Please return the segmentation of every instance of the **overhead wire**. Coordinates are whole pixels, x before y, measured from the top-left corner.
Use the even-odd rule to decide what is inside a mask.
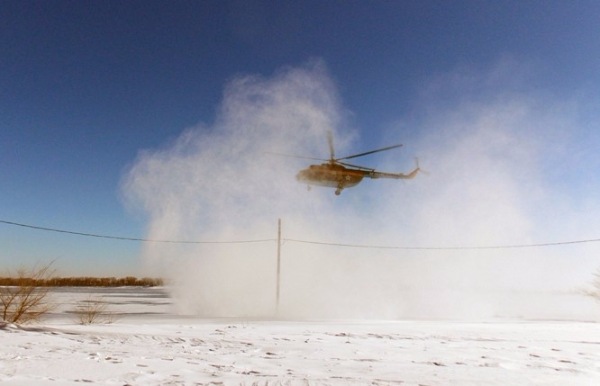
[[[280,242],[286,242],[319,245],[337,247],[371,249],[416,250],[489,250],[547,247],[588,243],[600,242],[600,238],[541,243],[500,245],[478,246],[404,246],[357,244],[352,244],[306,240],[291,238],[281,238]],[[27,224],[4,220],[0,220],[3,224],[33,229],[88,237],[129,241],[156,243],[185,244],[238,244],[272,242],[278,242],[277,238],[254,239],[244,240],[229,240],[225,241],[211,240],[197,241],[199,240],[160,240],[141,238],[97,234],[60,229]]]
[[[361,244],[348,244],[329,242],[312,241],[286,238],[285,241],[298,243],[351,248],[376,249],[414,250],[482,250],[505,249],[533,248],[538,247],[546,247],[563,245],[600,242],[600,239],[593,239],[569,241],[541,243],[525,244],[503,245],[477,246],[444,246],[436,247],[400,246],[371,245]]]
[[[46,231],[69,234],[88,237],[129,241],[157,243],[186,244],[233,244],[256,243],[277,241],[275,239],[263,239],[241,240],[219,241],[200,241],[178,240],[160,240],[140,238],[97,234],[81,232],[59,229],[26,224],[3,220],[0,220],[0,223],[27,228]]]

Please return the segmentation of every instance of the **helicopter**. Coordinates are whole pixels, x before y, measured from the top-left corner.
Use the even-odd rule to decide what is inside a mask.
[[[366,177],[373,179],[381,178],[402,179],[412,179],[419,173],[420,168],[416,159],[416,168],[407,174],[399,173],[379,172],[372,168],[365,167],[351,164],[340,161],[361,157],[375,153],[389,150],[403,146],[399,144],[348,156],[339,158],[335,158],[332,133],[328,131],[328,141],[330,153],[330,159],[325,159],[296,156],[291,157],[319,160],[327,162],[321,164],[311,165],[297,173],[296,178],[299,182],[306,183],[309,191],[313,185],[336,188],[335,194],[339,196],[343,189],[355,186],[361,182]]]

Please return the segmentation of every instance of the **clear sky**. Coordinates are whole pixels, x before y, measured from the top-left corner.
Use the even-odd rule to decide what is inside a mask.
[[[360,137],[351,150],[361,151],[386,143],[387,138],[407,142],[434,137],[441,128],[423,125],[432,109],[452,106],[466,94],[521,93],[573,109],[568,118],[581,123],[573,142],[579,149],[547,162],[545,180],[568,185],[559,195],[594,200],[591,191],[600,186],[596,175],[598,162],[589,147],[598,142],[597,108],[600,95],[600,1],[254,1],[5,1],[0,2],[0,220],[88,233],[138,238],[146,237],[146,218],[124,205],[121,185],[125,174],[143,149],[160,149],[176,140],[186,128],[203,125],[209,128],[216,121],[226,87],[234,78],[253,73],[268,78],[287,67],[300,67],[317,59],[326,69],[349,121]],[[61,274],[137,275],[141,243],[60,234],[0,224],[0,270],[53,260]],[[579,156],[586,168],[563,174],[552,174],[555,167]],[[399,124],[400,129],[390,135],[389,128]]]

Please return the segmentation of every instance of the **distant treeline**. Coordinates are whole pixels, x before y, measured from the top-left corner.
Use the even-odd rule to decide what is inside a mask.
[[[163,280],[159,278],[138,278],[129,276],[120,278],[112,277],[106,277],[102,278],[96,277],[67,277],[63,278],[59,277],[43,279],[0,277],[0,286],[22,286],[55,287],[110,287],[133,286],[138,286],[151,287],[163,285]]]

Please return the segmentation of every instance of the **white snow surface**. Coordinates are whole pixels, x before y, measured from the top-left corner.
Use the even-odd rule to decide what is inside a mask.
[[[61,306],[38,324],[21,326],[0,322],[0,385],[72,385],[93,384],[120,385],[600,385],[600,324],[587,321],[534,321],[516,320],[470,321],[418,320],[396,321],[314,321],[221,319],[203,319],[172,314],[170,300],[162,289],[121,288],[117,289],[59,289],[52,298]],[[113,323],[84,325],[78,323],[72,312],[76,303],[91,296],[102,296],[116,315]]]

